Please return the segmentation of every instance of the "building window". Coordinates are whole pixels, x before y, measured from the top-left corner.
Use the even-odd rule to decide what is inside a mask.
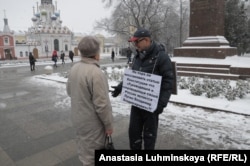
[[[4,39],[4,45],[9,45],[9,39],[10,38],[6,37]]]
[[[65,47],[65,51],[68,51],[68,45],[66,43]]]
[[[24,52],[20,51],[20,57],[23,57],[23,53]]]
[[[25,53],[26,58],[27,56],[28,58],[28,54],[29,54],[27,50]]]
[[[60,40],[56,39],[54,41],[54,50],[59,51],[59,41]]]
[[[48,51],[48,46],[46,42],[45,49],[46,54],[49,50]]]

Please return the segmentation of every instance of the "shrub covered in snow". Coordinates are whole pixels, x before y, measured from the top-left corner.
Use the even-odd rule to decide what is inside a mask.
[[[201,96],[204,91],[203,86],[202,88],[202,83],[201,85],[198,81],[197,83],[190,87],[190,90],[191,94],[198,96]]]
[[[218,80],[206,78],[190,77],[181,77],[179,78],[178,79],[178,85],[179,89],[189,89],[191,93],[192,94],[198,96],[204,95],[209,98],[220,97],[224,97],[230,101],[234,100],[238,97],[239,98],[243,98],[246,94],[250,93],[250,80],[244,81],[246,80],[229,81],[231,80]]]
[[[123,78],[124,68],[121,67],[121,66],[118,66],[114,67],[106,68],[108,67],[102,67],[102,69],[105,75],[107,76],[108,80],[114,81],[118,81],[118,82],[122,81]]]
[[[178,85],[179,89],[189,89],[189,87],[188,83],[185,78],[179,77],[178,77],[177,81],[178,79]]]
[[[181,89],[189,89],[191,93],[192,94],[198,96],[204,95],[205,96],[209,98],[222,97],[223,97],[230,101],[234,100],[238,98],[243,98],[246,94],[250,93],[250,80],[239,80],[235,81],[225,80],[219,80],[207,78],[191,77],[178,77],[177,80],[178,88]],[[122,81],[123,77],[124,69],[127,67],[123,66],[116,66],[114,67],[102,67],[103,72],[104,72],[109,80],[118,82]]]

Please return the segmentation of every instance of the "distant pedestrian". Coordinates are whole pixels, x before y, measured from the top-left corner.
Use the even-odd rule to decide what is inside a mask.
[[[111,55],[112,62],[114,62],[115,53],[114,50],[112,50]]]
[[[55,49],[52,54],[52,61],[54,61],[54,67],[57,67],[57,61],[58,57],[57,52]]]
[[[11,53],[9,53],[10,60],[14,59],[13,58]]]
[[[64,57],[65,59],[65,54],[62,50],[61,53],[60,59],[62,60],[62,64],[65,64]]]
[[[36,70],[35,69],[35,64],[36,60],[30,51],[29,55],[29,59],[31,72],[32,71]]]
[[[113,122],[112,109],[110,101],[109,94],[108,82],[106,77],[100,68],[99,62],[100,56],[100,44],[97,38],[90,36],[86,36],[78,43],[78,48],[81,54],[81,61],[73,65],[69,73],[67,84],[67,93],[71,98],[71,114],[73,126],[76,128],[76,141],[78,149],[79,158],[84,166],[94,166],[95,158],[95,150],[99,150],[104,148],[105,136],[113,134]]]
[[[73,51],[70,50],[69,52],[69,56],[73,64],[73,62],[74,55]]]
[[[128,47],[127,52],[127,59],[128,59],[127,63],[128,65],[131,61],[132,52],[130,48],[131,47]]]

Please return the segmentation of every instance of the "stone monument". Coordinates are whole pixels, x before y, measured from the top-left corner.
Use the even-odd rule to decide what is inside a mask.
[[[178,48],[174,49],[174,56],[181,57],[191,57],[212,58],[223,59],[227,56],[237,55],[237,48],[229,46],[229,42],[225,39],[224,34],[224,22],[225,4],[225,0],[213,0],[213,2],[210,0],[190,0],[190,24],[189,37],[184,41],[183,46]]]

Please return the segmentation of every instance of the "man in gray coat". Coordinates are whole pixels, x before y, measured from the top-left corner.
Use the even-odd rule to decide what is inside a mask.
[[[111,135],[113,131],[113,122],[112,109],[109,97],[109,91],[107,78],[101,70],[98,62],[100,57],[100,44],[98,40],[94,37],[90,36],[86,36],[79,42],[78,48],[81,54],[81,61],[75,64],[70,70],[67,85],[67,92],[71,99],[71,104],[72,120],[73,124],[76,129],[78,151],[80,160],[84,166],[94,166],[94,154],[95,150],[102,149],[104,148],[105,135]]]

